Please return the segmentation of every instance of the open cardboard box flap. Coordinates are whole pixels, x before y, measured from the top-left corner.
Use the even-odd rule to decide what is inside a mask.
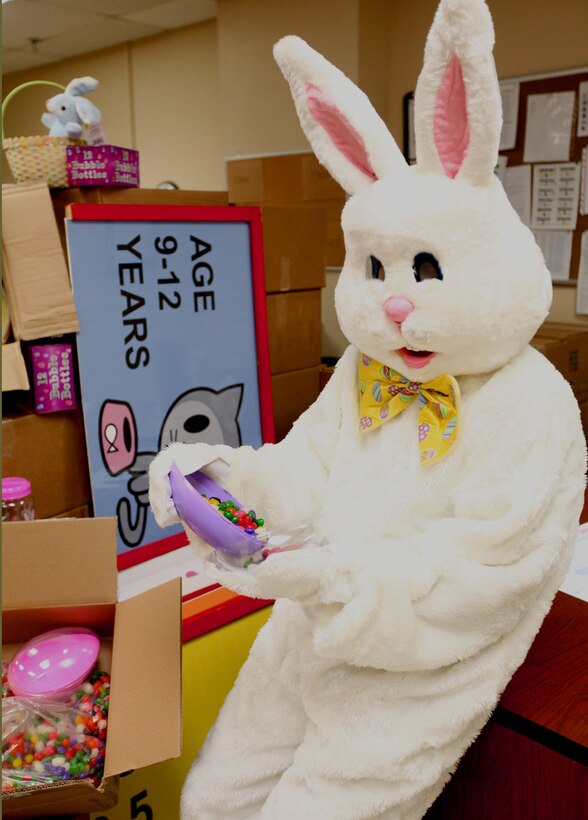
[[[117,592],[116,547],[116,520],[112,518],[42,520],[3,525],[2,586],[2,602],[3,610],[94,604],[115,604]]]
[[[4,798],[2,806],[3,815],[12,818],[48,818],[56,816],[62,820],[67,816],[98,812],[103,812],[116,805],[118,798],[118,779],[108,779],[103,781],[100,791],[84,781],[71,781],[60,784],[59,788],[43,787],[34,790],[8,799]]]
[[[111,697],[105,773],[107,777],[132,769],[141,768],[179,755],[181,750],[181,645],[178,638],[181,633],[181,580],[177,578],[117,605],[112,660],[112,678],[115,683]]]
[[[47,183],[40,182],[2,188],[2,230],[4,263],[3,276],[11,311],[12,325],[15,338],[30,340],[79,331],[79,326],[65,259],[60,242]]]
[[[28,390],[30,386],[26,366],[19,342],[15,342],[2,345],[2,392],[18,390]]]

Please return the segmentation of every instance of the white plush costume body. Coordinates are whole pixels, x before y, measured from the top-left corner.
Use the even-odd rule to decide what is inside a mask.
[[[162,526],[176,520],[166,475],[173,459],[185,474],[203,467],[280,529],[309,520],[329,546],[271,557],[255,569],[217,574],[222,583],[247,595],[279,598],[185,783],[181,817],[202,820],[261,818],[271,820],[359,820],[363,818],[420,818],[434,801],[465,750],[483,726],[512,673],[522,661],[566,571],[584,495],[585,449],[577,406],[567,382],[527,343],[547,313],[551,292],[549,275],[530,232],[518,220],[493,172],[500,130],[500,103],[492,59],[492,25],[483,0],[442,0],[427,45],[425,64],[416,92],[417,165],[409,169],[366,98],[337,70],[295,37],[284,39],[275,53],[291,85],[300,117],[317,155],[352,195],[342,215],[348,253],[337,290],[337,311],[350,345],[323,393],[281,444],[258,449],[172,444],[151,465],[151,504]],[[434,465],[420,465],[418,441],[418,401],[374,431],[359,432],[358,366],[360,351],[415,381],[426,382],[446,372],[457,378],[461,395],[459,437],[454,448]],[[421,251],[435,255],[444,276],[418,280],[413,260]],[[384,306],[398,298],[412,307],[402,320]],[[365,271],[372,255],[382,264],[377,279]],[[459,115],[460,93],[465,106],[466,127]]]

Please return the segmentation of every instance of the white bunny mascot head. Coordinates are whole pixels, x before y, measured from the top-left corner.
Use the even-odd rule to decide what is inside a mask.
[[[83,132],[83,124],[88,125],[98,124],[101,120],[101,113],[96,106],[80,95],[93,91],[99,84],[97,80],[89,76],[75,79],[69,83],[64,92],[56,95],[46,101],[48,113],[44,113],[41,118],[44,125],[49,128],[49,136],[56,137],[67,137],[73,139],[81,139]]]
[[[441,0],[426,46],[425,61],[415,97],[417,165],[408,167],[389,133],[362,92],[303,41],[289,36],[278,43],[274,54],[291,87],[301,123],[318,157],[351,196],[342,215],[347,255],[335,296],[339,318],[350,344],[323,392],[280,444],[259,448],[172,444],[151,462],[149,500],[161,526],[178,521],[167,477],[172,461],[186,474],[202,469],[264,515],[271,528],[284,531],[303,520],[311,523],[322,546],[273,556],[248,570],[216,571],[215,578],[242,594],[278,600],[187,779],[182,798],[183,820],[242,817],[272,820],[422,817],[487,719],[509,679],[525,655],[566,572],[582,507],[586,458],[578,407],[567,382],[528,342],[547,313],[551,296],[550,276],[530,231],[519,221],[494,173],[501,125],[500,98],[492,56],[493,30],[485,0]],[[206,559],[212,550],[189,533],[194,548]]]
[[[344,334],[363,352],[408,375],[416,373],[422,382],[447,371],[455,375],[487,372],[501,366],[523,349],[547,314],[551,299],[551,279],[531,233],[519,220],[494,172],[501,130],[501,101],[492,54],[493,30],[488,8],[481,0],[449,1],[440,4],[427,41],[424,65],[415,94],[416,166],[408,167],[395,142],[365,95],[345,76],[297,38],[287,37],[275,47],[276,59],[289,82],[303,128],[321,162],[351,196],[342,218],[348,252],[336,292],[337,311]]]

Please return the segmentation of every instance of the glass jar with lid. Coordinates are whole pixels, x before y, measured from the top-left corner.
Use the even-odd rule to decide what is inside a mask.
[[[27,479],[20,477],[8,477],[2,479],[2,522],[26,521],[35,519],[34,501],[32,493],[31,483]]]

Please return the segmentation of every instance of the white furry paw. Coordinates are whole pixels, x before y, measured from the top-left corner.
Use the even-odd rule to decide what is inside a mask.
[[[171,465],[175,458],[175,454],[172,447],[169,447],[159,453],[151,463],[149,467],[149,501],[155,519],[159,526],[163,528],[178,523],[180,519],[172,499],[171,488],[169,480],[169,473]]]
[[[169,475],[171,464],[175,462],[179,470],[186,475],[206,467],[205,472],[218,482],[224,483],[228,474],[228,461],[224,460],[230,457],[231,449],[223,445],[210,445],[203,443],[189,444],[175,443],[168,446],[155,457],[149,466],[149,502],[155,518],[160,527],[166,527],[179,523],[180,519],[172,499]],[[221,455],[225,455],[225,459],[216,458]]]

